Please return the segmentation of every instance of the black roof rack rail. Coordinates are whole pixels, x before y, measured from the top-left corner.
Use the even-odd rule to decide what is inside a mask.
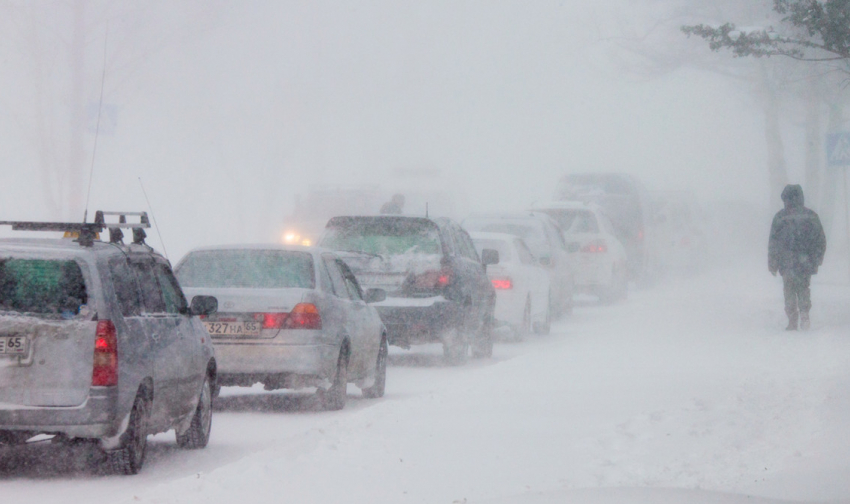
[[[9,225],[14,231],[39,231],[73,233],[78,234],[77,242],[82,246],[91,247],[98,234],[105,229],[110,229],[110,241],[114,243],[122,241],[123,235],[120,228],[132,228],[134,232],[134,243],[143,244],[145,236],[144,229],[150,228],[150,222],[146,212],[111,212],[97,211],[95,215],[95,221],[90,223],[50,222],[16,221],[0,221],[0,225]],[[105,216],[118,216],[118,223],[105,222]],[[127,223],[127,216],[139,216],[139,222]]]

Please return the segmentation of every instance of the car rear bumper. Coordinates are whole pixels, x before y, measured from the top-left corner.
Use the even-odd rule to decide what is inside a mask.
[[[214,342],[218,375],[223,384],[228,384],[228,375],[299,375],[323,378],[331,378],[335,375],[340,346],[333,344],[276,344],[260,342]]]
[[[575,274],[575,284],[578,291],[583,292],[604,286],[606,287],[610,285],[612,281],[612,267],[611,260],[600,254],[591,258],[589,254],[583,254],[578,263]]]
[[[456,303],[447,300],[441,296],[429,298],[388,298],[386,301],[374,304],[387,330],[389,344],[407,348],[413,344],[440,342],[448,330],[455,328],[461,328],[463,324],[463,308]]]
[[[89,396],[82,405],[71,407],[37,407],[0,404],[0,430],[25,431],[35,433],[64,434],[70,437],[91,438],[101,438],[115,435],[118,431],[121,420],[116,410],[118,402],[118,387],[97,387],[91,389]]]

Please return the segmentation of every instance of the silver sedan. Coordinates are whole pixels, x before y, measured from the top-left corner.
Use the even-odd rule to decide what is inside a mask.
[[[382,301],[387,296],[381,289],[370,289],[364,293],[349,268],[335,253],[314,247],[266,245],[238,245],[196,249],[188,253],[174,269],[187,297],[199,295],[215,296],[218,300],[218,312],[203,319],[214,345],[218,364],[217,386],[226,385],[249,386],[259,382],[268,389],[316,387],[325,409],[342,409],[345,403],[347,383],[352,382],[359,386],[366,397],[380,397],[384,394],[388,346],[386,331],[375,308],[366,303]]]

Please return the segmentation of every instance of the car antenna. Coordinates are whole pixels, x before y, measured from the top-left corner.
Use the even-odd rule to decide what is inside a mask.
[[[99,99],[97,120],[96,125],[95,136],[92,155],[90,171],[84,215],[83,223],[85,224],[87,220],[87,215],[90,198],[93,176],[93,172],[95,164],[96,153],[102,109],[105,78],[107,53],[108,31],[108,23],[107,23],[104,41],[104,50],[102,72],[101,86]]]
[[[429,218],[429,205],[427,201],[426,202],[426,210],[425,217],[428,218]]]
[[[161,235],[160,230],[156,221],[154,212],[151,205],[144,187],[142,181],[141,177],[138,177],[139,182],[145,198],[149,209],[151,213],[151,216],[159,238],[162,245],[164,254],[167,260],[171,261],[168,256],[166,247]]]

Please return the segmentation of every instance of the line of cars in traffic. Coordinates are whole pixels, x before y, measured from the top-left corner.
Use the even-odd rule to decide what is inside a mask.
[[[451,219],[404,215],[342,215],[329,219],[318,245],[230,245],[193,249],[172,268],[167,260],[145,244],[146,213],[97,212],[94,223],[7,222],[14,230],[65,231],[66,239],[0,239],[0,448],[51,435],[53,442],[91,443],[101,455],[100,464],[115,473],[135,474],[143,467],[147,435],[174,429],[180,447],[203,448],[209,440],[213,402],[223,386],[251,386],[260,382],[268,390],[314,387],[322,409],[335,410],[345,407],[348,383],[355,383],[368,399],[385,395],[389,344],[404,348],[425,343],[440,343],[450,366],[493,354],[494,331],[502,325],[518,335],[549,332],[553,320],[572,312],[575,294],[592,294],[607,302],[626,298],[629,280],[640,279],[647,254],[638,255],[644,229],[624,234],[601,203],[574,199],[534,205],[528,212],[469,216],[459,224]],[[636,218],[627,194],[610,198]],[[124,244],[123,230],[132,229],[132,243]],[[629,246],[621,243],[623,236],[635,238]],[[599,188],[581,194],[600,196]]]

